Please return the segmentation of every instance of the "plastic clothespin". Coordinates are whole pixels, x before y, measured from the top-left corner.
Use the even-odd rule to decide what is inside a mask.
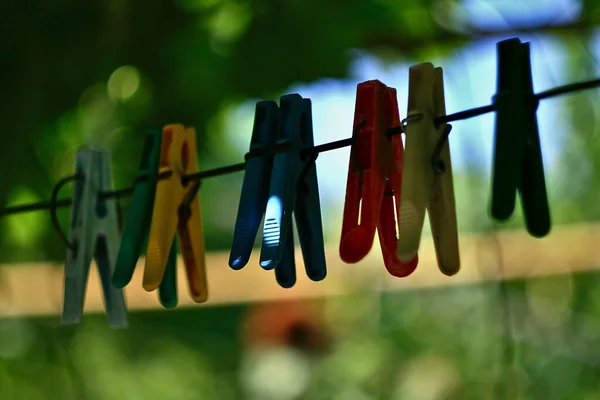
[[[205,266],[205,253],[199,197],[197,193],[200,186],[200,181],[189,182],[186,186],[182,181],[182,176],[197,172],[196,139],[195,129],[176,124],[164,126],[158,174],[169,176],[157,182],[143,281],[143,288],[148,291],[155,290],[163,281],[166,267],[174,242],[175,233],[177,233],[186,270],[191,298],[197,302],[207,301],[208,293]]]
[[[276,146],[290,146],[289,151],[276,153],[274,157],[263,231],[263,242],[260,257],[260,265],[265,269],[275,269],[276,280],[284,288],[292,287],[296,281],[292,217],[294,213],[307,276],[314,281],[320,281],[326,277],[326,266],[318,184],[315,161],[318,153],[307,154],[305,150],[314,147],[311,101],[301,97],[298,93],[281,96]]]
[[[111,279],[119,245],[119,232],[116,200],[102,197],[100,193],[113,190],[109,154],[106,150],[85,147],[78,150],[76,157],[76,176],[80,178],[75,181],[69,239],[70,247],[67,252],[64,288],[64,304],[62,318],[62,324],[71,324],[78,323],[82,315],[90,265],[93,257],[97,265],[104,295],[106,311],[109,325],[114,328],[123,328],[127,326],[127,311],[122,290],[112,286]]]
[[[406,138],[404,165],[404,174],[402,184],[400,205],[397,254],[400,260],[409,260],[418,253],[426,209],[428,213],[438,265],[442,273],[450,276],[456,274],[460,268],[460,262],[456,213],[449,143],[447,139],[451,126],[447,124],[435,124],[435,117],[445,115],[445,106],[443,72],[442,68],[436,68],[430,63],[423,63],[409,67],[409,90],[407,118],[403,122]]]
[[[256,104],[254,123],[249,152],[246,157],[246,167],[237,216],[229,262],[231,269],[241,270],[247,263],[250,257],[255,239],[263,217],[269,197],[269,187],[274,154],[272,152],[277,136],[277,130],[279,110],[277,103],[273,101],[261,101]]]
[[[397,134],[388,139],[387,132],[389,128],[396,128],[400,126],[400,119],[397,101],[396,89],[387,86],[377,80],[361,82],[357,87],[357,94],[354,119],[354,141],[349,166],[340,247],[340,256],[344,262],[355,263],[361,260],[368,254],[372,247],[376,230],[378,231],[384,262],[389,273],[398,277],[408,276],[416,269],[418,262],[417,255],[406,261],[401,261],[396,254],[396,222],[394,206],[398,207],[402,174],[404,151],[401,137]]]
[[[148,132],[145,138],[141,161],[125,223],[112,281],[113,285],[118,288],[122,288],[129,284],[133,274],[144,244],[148,237],[153,209],[161,149],[162,133],[158,130],[153,130]],[[176,306],[178,301],[177,293],[176,262],[176,246],[173,244],[170,251],[164,276],[159,287],[159,299],[164,308],[171,308]]]
[[[535,237],[543,237],[551,230],[551,223],[536,114],[538,103],[533,91],[530,51],[529,43],[521,43],[518,37],[499,42],[497,46],[498,65],[497,94],[493,97],[496,109],[495,142],[490,215],[497,220],[506,220],[514,213],[516,192],[519,191],[526,227],[530,234]]]
[[[272,101],[257,102],[254,126],[237,218],[229,264],[234,269],[242,269],[248,261],[261,220],[265,216],[260,264],[266,270],[274,269],[277,282],[284,288],[292,287],[296,281],[293,230],[291,216],[294,212],[307,274],[312,281],[320,281],[326,277],[326,268],[317,177],[315,163],[316,155],[305,155],[305,149],[313,147],[311,102],[296,93],[280,97],[280,108]],[[275,152],[276,147],[282,151]]]

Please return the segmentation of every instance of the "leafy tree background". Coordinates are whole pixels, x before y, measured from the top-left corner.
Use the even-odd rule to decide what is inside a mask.
[[[596,0],[546,1],[549,9],[556,8],[556,17],[541,21],[526,12],[526,2],[514,2],[511,16],[499,14],[506,23],[488,28],[468,22],[463,16],[474,7],[498,8],[501,2],[410,0],[403,1],[229,0],[134,1],[4,0],[0,5],[0,115],[5,125],[0,148],[0,204],[8,205],[47,200],[56,181],[72,172],[74,151],[84,142],[110,148],[115,187],[129,186],[135,175],[145,130],[177,121],[196,127],[201,170],[241,161],[239,152],[226,137],[231,109],[259,99],[275,99],[295,87],[325,80],[340,81],[350,78],[352,63],[363,54],[389,66],[432,59],[462,64],[455,56],[470,44],[481,42],[488,46],[508,36],[524,34],[560,45],[566,69],[556,84],[585,79],[600,73],[594,54],[600,5]],[[327,337],[328,347],[317,352],[287,335],[275,353],[259,351],[243,340],[243,325],[256,305],[132,313],[129,331],[109,331],[101,315],[88,316],[78,327],[59,327],[56,318],[16,318],[0,320],[0,397],[4,399],[133,399],[137,398],[186,399],[392,399],[599,399],[597,377],[600,305],[597,272],[583,274],[385,295],[360,294],[316,304],[330,314],[329,323],[309,331]],[[592,91],[554,100],[560,104],[560,122],[568,127],[568,139],[561,141],[559,161],[547,167],[553,222],[558,225],[598,220],[599,161],[597,92]],[[44,212],[3,218],[0,222],[0,263],[64,261],[65,252]],[[228,250],[242,177],[241,173],[205,182],[202,188],[203,214],[219,216],[204,221],[207,250]],[[523,226],[519,217],[499,227],[485,218],[490,173],[476,166],[455,176],[461,232],[483,232]],[[570,20],[561,19],[565,4],[577,11]],[[61,222],[66,226],[70,210],[60,211]],[[323,204],[325,214],[339,212],[330,204]],[[237,135],[247,147],[249,131]],[[369,312],[377,302],[379,315]],[[265,313],[275,320],[283,315]]]

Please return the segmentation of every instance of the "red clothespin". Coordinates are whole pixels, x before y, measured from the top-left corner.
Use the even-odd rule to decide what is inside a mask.
[[[385,266],[390,274],[399,277],[405,277],[414,272],[418,263],[418,256],[407,262],[400,261],[396,254],[396,221],[394,207],[399,211],[399,204],[404,150],[400,135],[388,136],[388,129],[400,127],[400,116],[397,102],[396,89],[387,86],[376,79],[358,84],[354,119],[353,144],[349,166],[340,247],[340,256],[345,263],[355,263],[361,260],[369,253],[374,241],[375,229],[378,231]]]

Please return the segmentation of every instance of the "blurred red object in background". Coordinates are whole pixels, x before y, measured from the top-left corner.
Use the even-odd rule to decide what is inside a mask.
[[[260,304],[252,308],[244,321],[243,332],[243,341],[246,346],[251,347],[290,346],[308,352],[320,353],[328,348],[329,335],[318,307],[307,303],[290,301],[284,302]]]

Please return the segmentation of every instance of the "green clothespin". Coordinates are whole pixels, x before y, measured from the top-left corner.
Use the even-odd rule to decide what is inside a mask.
[[[112,280],[113,285],[118,288],[122,288],[128,284],[132,277],[139,257],[142,251],[142,247],[147,240],[150,228],[155,194],[155,190],[160,158],[162,135],[159,130],[150,130],[146,136],[140,166],[123,231],[121,243]],[[176,269],[176,246],[172,246],[163,279],[159,287],[159,300],[165,308],[173,308],[178,304]]]
[[[490,215],[497,220],[508,220],[514,211],[516,192],[520,195],[526,228],[533,237],[543,237],[550,231],[551,225],[536,113],[538,104],[533,89],[529,43],[523,43],[517,38],[502,41],[497,44],[498,68],[497,93],[494,98],[496,110],[495,140]]]

